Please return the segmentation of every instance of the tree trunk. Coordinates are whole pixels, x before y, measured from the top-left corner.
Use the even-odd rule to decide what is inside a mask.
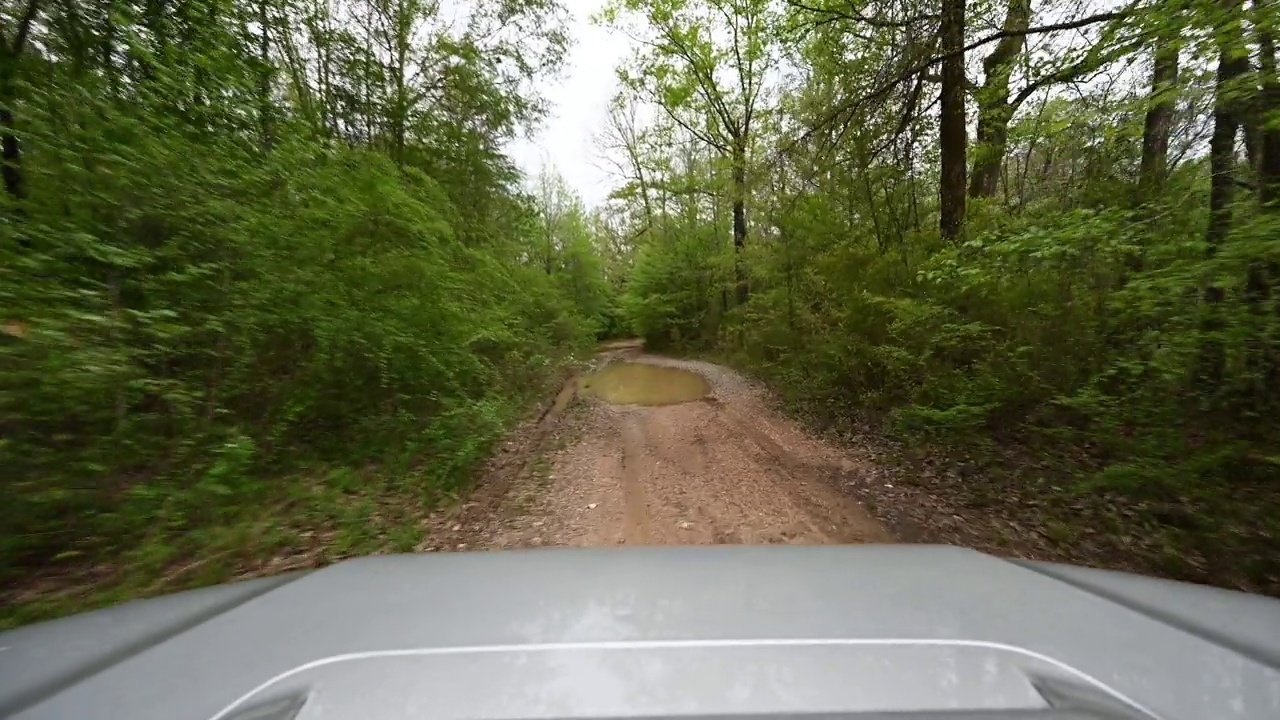
[[[0,108],[0,127],[2,134],[0,141],[2,148],[3,165],[0,169],[6,191],[11,198],[20,200],[26,198],[26,193],[20,168],[21,151],[18,139],[14,131],[14,117],[12,111],[8,106],[12,101],[12,92],[7,86],[3,91],[5,96],[3,100],[5,107]]]
[[[979,120],[977,129],[974,166],[969,187],[969,197],[974,198],[993,197],[997,191],[1007,143],[1007,128],[1010,114],[994,112]]]
[[[6,191],[13,199],[23,199],[26,195],[20,170],[21,150],[19,141],[14,131],[14,119],[12,106],[16,98],[17,67],[24,50],[31,26],[39,10],[39,0],[29,0],[18,26],[17,33],[12,41],[0,41],[0,155],[3,161],[0,171]]]
[[[108,86],[113,99],[119,97],[119,76],[114,59],[115,55],[116,30],[115,23],[115,0],[108,0],[105,4],[100,43],[101,66],[108,79]]]
[[[973,174],[970,180],[969,197],[993,197],[997,190],[1007,144],[1008,126],[1015,109],[1009,102],[1009,80],[1013,65],[1025,46],[1025,36],[1019,33],[1029,26],[1031,11],[1031,0],[1009,0],[1003,31],[1011,34],[1001,39],[990,54],[984,60],[984,84],[977,94],[978,114]]]
[[[966,207],[965,191],[967,138],[965,114],[965,81],[964,56],[965,0],[943,0],[941,26],[942,50],[945,56],[942,62],[941,79],[941,102],[939,135],[941,155],[940,211],[940,225],[942,236],[947,239],[957,239],[963,229]]]
[[[274,122],[273,118],[274,108],[271,96],[272,78],[274,65],[271,63],[269,26],[266,0],[258,0],[259,42],[259,61],[261,65],[259,81],[259,107],[261,130],[261,140],[263,151],[268,153],[272,150],[274,142]]]
[[[1248,71],[1248,62],[1241,32],[1241,0],[1220,0],[1224,18],[1217,28],[1218,61],[1215,85],[1214,127],[1210,141],[1210,167],[1211,171],[1210,214],[1206,237],[1209,247],[1209,254],[1214,255],[1230,228],[1230,204],[1233,196],[1236,135],[1240,124],[1239,103],[1230,96],[1237,80]]]
[[[738,305],[746,304],[749,296],[749,288],[742,261],[742,256],[745,248],[748,230],[746,212],[746,167],[745,148],[741,142],[735,141],[732,154],[733,212],[734,266],[736,286],[736,297]]]
[[[713,239],[714,245],[718,248],[722,238],[722,202],[723,196],[718,193],[712,197],[711,206],[713,234]],[[722,313],[727,313],[730,308],[730,295],[728,290],[727,283],[722,282],[720,290],[721,304]]]
[[[396,89],[395,114],[393,119],[394,143],[394,158],[397,165],[404,167],[409,106],[406,83],[406,74],[409,70],[408,65],[408,57],[412,20],[408,16],[403,2],[399,2],[396,9],[395,28],[396,34],[395,39],[396,47],[395,84]]]
[[[1255,173],[1259,171],[1262,165],[1263,137],[1262,127],[1258,123],[1256,110],[1243,113],[1240,117],[1240,132],[1243,138],[1246,154],[1246,164]],[[1255,97],[1255,101],[1259,98]]]
[[[1234,187],[1235,143],[1241,119],[1239,102],[1231,96],[1238,79],[1248,71],[1247,51],[1243,44],[1240,15],[1242,0],[1219,0],[1223,18],[1216,25],[1218,57],[1215,85],[1214,126],[1210,142],[1210,214],[1206,236],[1208,257],[1214,257],[1226,236],[1231,224],[1230,209]],[[1225,351],[1221,335],[1223,324],[1221,304],[1225,296],[1224,290],[1213,283],[1204,288],[1203,300],[1206,307],[1200,323],[1201,345],[1197,374],[1203,396],[1214,397],[1221,386],[1225,370]]]
[[[1150,91],[1144,125],[1139,185],[1139,196],[1144,201],[1148,201],[1157,195],[1166,177],[1168,149],[1177,94],[1177,83],[1179,68],[1179,50],[1175,38],[1165,34],[1158,39],[1153,55],[1153,67]]]
[[[1258,122],[1262,129],[1260,135],[1260,157],[1256,166],[1260,183],[1260,199],[1264,206],[1270,206],[1280,199],[1280,127],[1275,127],[1276,115],[1280,110],[1280,78],[1277,74],[1274,38],[1271,31],[1271,25],[1265,20],[1269,10],[1266,0],[1253,0],[1253,7],[1255,11],[1261,81],[1261,93],[1257,107]]]

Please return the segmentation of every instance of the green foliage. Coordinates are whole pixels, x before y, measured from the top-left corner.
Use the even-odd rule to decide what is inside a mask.
[[[698,68],[697,37],[673,32],[709,23],[673,23],[653,9],[687,14],[705,6],[726,7],[724,27],[745,3],[689,2],[648,6],[648,30],[691,52],[678,63],[662,44],[644,50],[633,64],[630,98],[660,102],[668,115],[646,128],[624,127],[618,149],[633,181],[615,199],[641,236],[623,299],[627,316],[651,344],[716,350],[764,376],[809,417],[837,425],[871,420],[921,454],[946,454],[992,466],[1046,464],[1062,477],[1028,477],[1015,494],[1055,508],[1089,506],[1116,537],[1152,537],[1159,571],[1278,592],[1273,536],[1280,505],[1276,491],[1280,404],[1280,169],[1261,140],[1276,141],[1275,77],[1271,6],[1243,25],[1239,5],[1138,4],[1122,20],[1086,24],[1086,42],[1049,32],[1047,42],[1022,47],[975,43],[967,65],[982,67],[983,92],[968,95],[970,113],[988,121],[968,150],[970,165],[1001,159],[994,187],[970,186],[963,234],[942,239],[939,224],[940,173],[934,68],[919,40],[936,34],[936,11],[919,4],[859,8],[824,1],[789,8],[788,26],[769,35],[799,68],[778,90],[777,112],[750,142],[747,171],[749,235],[737,256],[723,241],[734,180],[726,162],[693,162],[685,149],[717,115],[689,97],[676,66]],[[1131,73],[1124,81],[1061,86],[1155,53],[1152,37],[1191,58],[1173,85]],[[1249,151],[1211,168],[1203,144],[1225,109],[1236,111]],[[1211,248],[1207,242],[1210,171],[1230,179],[1229,232]],[[970,5],[969,38],[980,27],[1001,27],[1017,4]],[[1221,88],[1207,72],[1225,42],[1225,57],[1251,55],[1241,76]],[[1151,164],[1161,124],[1146,113],[1173,96],[1163,157]],[[1030,25],[1061,21],[1067,8],[1033,7]],[[745,305],[732,297],[735,262],[750,282]],[[1063,511],[1052,534],[1067,541],[1078,518]],[[714,57],[725,78],[746,61],[724,53]]]
[[[696,346],[713,336],[721,314],[726,284],[731,276],[731,260],[724,251],[708,246],[715,238],[678,229],[669,234],[660,234],[638,251],[623,301],[623,309],[635,333],[645,339],[651,349]]]
[[[1280,242],[1274,215],[1257,215],[1237,222],[1224,252],[1206,261],[1198,209],[1168,206],[1161,215],[1120,206],[1081,209],[1046,208],[1017,215],[993,212],[970,221],[969,240],[957,247],[903,246],[885,253],[841,238],[814,256],[809,247],[769,244],[757,276],[768,280],[753,296],[739,359],[772,379],[812,415],[833,422],[882,417],[888,429],[912,442],[970,457],[992,453],[995,442],[1033,446],[1040,455],[1062,452],[1090,458],[1071,491],[1142,511],[1136,515],[1167,533],[1171,555],[1159,561],[1161,571],[1201,581],[1210,577],[1173,562],[1174,556],[1220,558],[1215,572],[1235,575],[1231,582],[1262,588],[1275,566],[1251,561],[1266,551],[1270,512],[1280,509],[1264,488],[1273,486],[1278,473],[1270,458],[1280,441],[1273,422],[1280,396],[1274,383],[1280,338],[1274,291],[1257,280],[1274,283]],[[802,270],[787,278],[788,253],[807,255]],[[1222,290],[1222,301],[1206,305],[1202,288],[1211,283]],[[1194,530],[1184,518],[1212,517]],[[1236,494],[1251,498],[1252,508],[1229,500]]]
[[[0,235],[0,450],[6,474],[0,484],[0,581],[9,584],[41,567],[116,565],[119,574],[101,585],[129,594],[217,580],[334,536],[338,555],[416,545],[418,517],[429,503],[456,490],[505,429],[557,376],[562,362],[593,343],[614,300],[584,223],[542,263],[538,229],[545,210],[517,188],[518,175],[496,150],[533,111],[515,82],[419,4],[371,4],[369,12],[400,13],[397,28],[431,33],[443,76],[413,80],[448,95],[430,110],[406,107],[395,53],[348,65],[307,68],[297,48],[259,43],[258,12],[271,21],[269,30],[326,50],[311,63],[370,51],[360,39],[328,30],[322,3],[303,11],[292,4],[213,2],[196,14],[183,7],[141,12],[128,3],[90,3],[82,25],[67,24],[76,4],[52,7],[6,96],[22,146],[21,193],[5,194]],[[531,22],[528,42],[561,43],[548,3],[508,3],[502,15],[513,24]],[[171,566],[194,561],[200,572],[170,576]],[[314,480],[316,466],[333,468],[327,483]],[[530,58],[514,44],[504,56]]]

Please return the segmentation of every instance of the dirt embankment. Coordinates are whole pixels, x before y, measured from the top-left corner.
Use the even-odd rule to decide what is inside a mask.
[[[636,345],[615,347],[604,357],[687,370],[706,378],[708,393],[698,400],[657,406],[618,404],[580,395],[571,408],[558,401],[546,416],[511,439],[469,501],[451,511],[434,516],[423,549],[494,549],[515,547],[773,543],[812,544],[893,541],[891,534],[842,487],[870,476],[866,462],[811,437],[771,408],[763,391],[727,368],[707,363],[642,355]]]

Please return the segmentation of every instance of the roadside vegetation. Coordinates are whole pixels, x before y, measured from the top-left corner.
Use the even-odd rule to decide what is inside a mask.
[[[563,364],[604,330],[608,290],[580,208],[551,177],[542,185],[566,198],[550,218],[501,148],[543,111],[528,90],[564,53],[562,14],[549,2],[478,3],[463,22],[440,17],[434,4],[411,0],[352,3],[206,0],[168,2],[5,2],[0,97],[5,164],[0,249],[0,576],[5,625],[125,598],[378,550],[413,550],[424,511],[459,487],[506,429],[560,380]]]
[[[616,0],[600,19],[640,40],[602,141],[625,181],[611,205],[616,228],[636,246],[623,304],[650,347],[714,353],[761,375],[813,420],[840,430],[868,422],[898,438],[904,460],[951,458],[963,477],[946,488],[954,512],[1007,515],[1013,525],[1050,542],[1062,557],[1280,594],[1280,184],[1280,83],[1274,53],[1279,6],[1260,0],[1117,2],[770,0]],[[937,474],[919,467],[904,476],[934,494]]]

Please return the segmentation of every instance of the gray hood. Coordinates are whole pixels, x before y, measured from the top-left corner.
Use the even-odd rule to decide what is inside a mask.
[[[516,551],[367,557],[312,572],[211,588],[122,606],[0,634],[0,714],[19,718],[258,719],[576,718],[835,714],[842,717],[1011,718],[1185,719],[1280,718],[1280,603],[1267,598],[1110,572],[1004,560],[963,549],[921,546],[779,546]]]

